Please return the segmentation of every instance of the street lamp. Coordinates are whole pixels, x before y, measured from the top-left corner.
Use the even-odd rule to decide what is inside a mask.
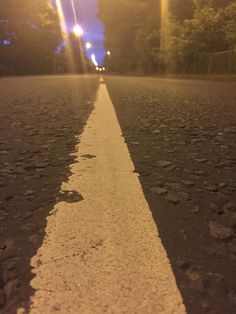
[[[74,33],[76,37],[81,37],[84,33],[84,32],[83,28],[79,25],[78,24],[74,26],[73,29],[73,33]]]
[[[111,54],[111,53],[108,49],[107,54],[109,57]]]
[[[88,50],[92,48],[92,44],[89,42],[88,41],[85,45],[86,49]]]

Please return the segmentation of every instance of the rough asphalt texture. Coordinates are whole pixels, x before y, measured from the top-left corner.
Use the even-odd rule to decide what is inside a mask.
[[[138,78],[107,77],[106,81],[137,171],[167,252],[189,313],[198,314],[205,313],[230,314],[236,312],[236,248],[235,151],[236,84],[231,82],[191,81]],[[74,161],[70,154],[74,152],[77,141],[75,136],[81,132],[92,108],[97,86],[97,78],[43,77],[39,78],[13,78],[0,81],[0,269],[0,312],[10,314],[23,302],[27,304],[29,296],[34,292],[29,285],[32,275],[29,262],[42,244],[48,214],[58,200],[68,199],[69,195],[60,195],[60,184],[69,177],[69,165]]]
[[[0,212],[0,313],[14,314],[17,307],[23,303],[27,308],[29,297],[34,292],[29,283],[33,276],[30,267],[30,261],[41,245],[45,235],[46,218],[58,199],[68,199],[69,195],[59,195],[61,182],[66,180],[70,174],[69,165],[74,162],[70,154],[74,152],[77,141],[76,137],[82,130],[92,109],[98,84],[98,78],[60,77],[31,77],[27,78],[14,78],[0,79]]]
[[[175,278],[165,251],[159,237],[158,232],[149,207],[146,201],[126,144],[123,137],[114,109],[109,97],[105,84],[100,84],[97,99],[94,105],[94,109],[80,138],[80,144],[76,153],[78,162],[71,165],[71,175],[68,181],[63,183],[61,188],[63,192],[73,191],[75,195],[81,195],[81,200],[72,202],[58,201],[47,220],[46,235],[44,242],[31,262],[35,276],[31,282],[32,286],[36,291],[31,300],[30,314],[50,314],[56,312],[62,314],[99,314],[103,313],[122,314],[138,313],[143,314],[159,313],[164,314],[186,314],[182,298],[176,284]]]
[[[118,78],[106,77],[106,82],[134,163],[142,184],[147,199],[151,208],[163,242],[173,267],[179,288],[182,293],[188,312],[192,314],[210,313],[219,314],[231,314],[236,313],[236,201],[235,195],[236,183],[235,176],[236,154],[235,144],[236,132],[236,82],[191,81],[143,78]]]

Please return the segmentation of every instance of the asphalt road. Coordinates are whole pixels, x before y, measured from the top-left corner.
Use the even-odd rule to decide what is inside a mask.
[[[15,313],[18,306],[23,303],[25,307],[29,308],[29,297],[34,292],[30,284],[33,277],[31,270],[30,261],[42,244],[45,234],[46,220],[58,198],[61,198],[60,191],[61,183],[67,180],[70,174],[69,165],[74,162],[73,154],[78,141],[77,137],[81,132],[92,110],[98,84],[98,78],[62,77],[28,77],[26,78],[8,78],[0,80],[0,113],[1,117],[0,132],[0,208],[1,218],[0,250],[1,254],[0,295],[0,303],[3,313]]]
[[[235,161],[235,123],[236,83],[232,82],[120,77],[106,77],[105,81],[112,101],[135,168],[135,172],[139,174],[140,182],[173,270],[176,281],[188,313],[236,313],[236,276],[235,272],[236,254]],[[76,158],[72,155],[76,150],[76,145],[92,110],[99,84],[98,78],[94,77],[61,77],[8,78],[0,80],[0,217],[1,221],[0,230],[0,307],[3,313],[15,313],[18,307],[30,308],[29,298],[36,294],[31,282],[34,275],[31,269],[31,261],[45,241],[46,218],[58,202],[74,198],[74,202],[81,202],[81,195],[69,195],[61,193],[61,183],[67,181],[71,174],[71,164],[76,163]],[[52,312],[60,311],[56,306]]]

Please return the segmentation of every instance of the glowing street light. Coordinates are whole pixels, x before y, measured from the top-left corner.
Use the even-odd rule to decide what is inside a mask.
[[[83,28],[79,25],[77,25],[79,24],[75,25],[73,29],[73,33],[74,33],[76,37],[81,37],[84,33],[84,32]]]
[[[86,49],[88,50],[92,48],[92,44],[89,42],[88,41],[85,45]]]
[[[108,49],[107,54],[109,57],[111,54],[111,53]]]

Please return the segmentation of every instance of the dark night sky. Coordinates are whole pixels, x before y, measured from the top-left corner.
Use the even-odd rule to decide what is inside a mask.
[[[94,53],[99,64],[102,65],[105,56],[105,52],[103,44],[104,37],[103,32],[104,34],[104,28],[102,22],[97,18],[98,11],[97,0],[74,0],[76,14],[78,22],[84,30],[84,34],[82,37],[85,43],[88,41],[92,43],[93,47],[88,51],[88,58]],[[71,0],[61,0],[66,22],[66,27],[68,31],[72,31],[75,24],[75,20],[71,3]]]

